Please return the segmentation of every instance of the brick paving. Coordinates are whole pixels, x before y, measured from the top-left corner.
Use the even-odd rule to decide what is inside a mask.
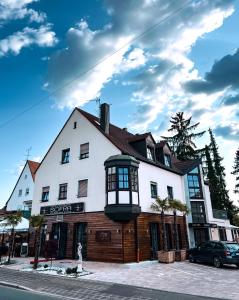
[[[211,300],[217,298],[206,298],[202,297],[168,292],[138,287],[107,282],[102,282],[84,279],[73,279],[31,272],[31,273],[14,270],[7,268],[0,268],[0,282],[6,282],[20,286],[24,286],[36,292],[42,292],[58,296],[59,299],[98,300],[142,300],[150,300],[154,299],[165,300]]]

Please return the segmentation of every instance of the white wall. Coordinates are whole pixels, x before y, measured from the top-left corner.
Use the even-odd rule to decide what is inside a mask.
[[[185,195],[184,190],[183,177],[174,173],[165,170],[149,164],[140,161],[138,174],[139,176],[139,192],[140,204],[142,212],[153,212],[150,207],[153,202],[154,202],[154,198],[151,198],[151,193],[150,182],[156,182],[157,184],[158,195],[162,198],[166,198],[168,195],[167,190],[167,186],[173,186],[173,192],[174,198],[180,200],[185,203]]]
[[[85,212],[96,211],[103,211],[105,206],[106,199],[105,194],[105,174],[104,161],[110,156],[120,154],[119,149],[114,146],[101,132],[82,115],[79,111],[75,110],[68,122],[36,173],[35,180],[35,188],[32,213],[37,215],[40,211],[40,206],[58,205],[70,203],[85,202]],[[78,181],[88,179],[88,197],[77,198],[78,188]],[[68,183],[67,200],[58,200],[59,190],[59,184]],[[79,160],[80,150],[80,145],[89,142],[89,158]],[[49,202],[41,203],[42,191],[43,186],[50,186]],[[66,164],[61,164],[62,150],[70,148],[70,162]],[[74,122],[77,122],[77,128],[73,129]]]
[[[18,210],[23,210],[24,208],[24,201],[28,201],[33,199],[34,182],[33,181],[29,166],[30,165],[26,164],[21,174],[18,182],[14,189],[12,194],[7,204],[7,211]],[[29,188],[29,193],[27,196],[25,193],[27,188]],[[22,189],[22,196],[19,196],[19,190]]]

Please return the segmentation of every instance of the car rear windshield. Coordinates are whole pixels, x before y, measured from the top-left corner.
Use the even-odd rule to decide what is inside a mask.
[[[230,244],[226,244],[227,248],[229,248],[231,250],[238,251],[239,249],[239,244],[236,244],[232,243]]]

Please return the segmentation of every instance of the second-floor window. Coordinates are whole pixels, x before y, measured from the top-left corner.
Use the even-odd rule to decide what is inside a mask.
[[[87,197],[88,182],[87,178],[86,180],[82,180],[78,181],[78,197]]]
[[[203,198],[202,194],[201,181],[199,169],[198,167],[197,167],[192,170],[192,171],[188,173],[187,178],[188,182],[189,196],[191,199],[201,199]]]
[[[22,196],[22,189],[19,189],[18,195],[19,197]]]
[[[50,188],[48,185],[47,187],[43,187],[42,190],[42,199],[40,200],[44,201],[42,202],[49,201],[49,194]]]
[[[62,200],[67,199],[67,183],[63,184],[60,184],[59,187],[59,200]]]
[[[151,191],[151,198],[157,198],[158,194],[157,189],[157,183],[153,182],[150,183]]]
[[[112,191],[116,190],[116,167],[112,167],[108,168],[108,173],[107,177],[108,175],[107,181],[108,185],[107,187],[108,191]]]
[[[169,186],[167,186],[167,189],[168,199],[173,199],[174,198],[173,193],[173,187]]]
[[[70,153],[70,148],[62,150],[62,158],[61,162],[62,164],[69,163]]]
[[[84,143],[86,144],[81,144],[80,147],[80,159],[88,158],[89,156],[89,143]]]
[[[126,167],[119,167],[118,170],[118,179],[119,189],[128,189],[129,187],[129,176],[128,171],[130,170]]]
[[[29,195],[29,188],[27,188],[26,187],[25,196]]]
[[[137,192],[138,190],[138,172],[136,167],[132,167],[130,168],[131,182],[131,187],[132,191]]]

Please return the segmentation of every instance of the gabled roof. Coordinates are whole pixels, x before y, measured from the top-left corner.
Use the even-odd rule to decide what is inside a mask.
[[[200,161],[202,160],[198,159],[196,160],[190,160],[184,161],[176,160],[172,163],[176,166],[176,168],[180,170],[184,175],[191,171],[202,162]]]
[[[39,162],[35,162],[35,161],[28,160],[27,162],[29,166],[33,180],[34,182],[35,178],[35,173],[37,169],[40,164]]]
[[[182,171],[179,169],[174,165],[170,168],[159,162],[155,162],[148,159],[136,151],[130,143],[130,141],[132,141],[140,136],[140,138],[144,137],[145,138],[149,136],[150,135],[152,136],[150,132],[145,134],[139,135],[135,135],[110,123],[109,130],[109,134],[107,134],[102,130],[100,126],[99,119],[96,117],[81,109],[77,108],[77,110],[103,134],[107,138],[120,150],[121,150],[123,154],[127,154],[133,156],[141,161],[148,163],[177,174],[182,175],[183,175]]]

